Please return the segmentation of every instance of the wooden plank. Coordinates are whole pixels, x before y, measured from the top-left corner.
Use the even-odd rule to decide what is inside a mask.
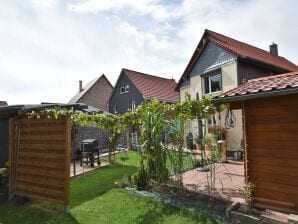
[[[26,152],[20,152],[19,155],[21,157],[27,157],[39,159],[43,159],[45,156],[50,159],[62,159],[64,158],[64,154],[53,153],[53,154],[48,152],[46,155],[46,153],[42,153]]]
[[[249,168],[251,171],[252,172],[256,172],[260,171],[268,173],[272,173],[274,175],[282,175],[286,173],[289,176],[296,177],[294,178],[298,177],[298,168],[289,168],[285,166],[267,166],[260,164],[251,164],[249,161]]]
[[[64,144],[20,144],[20,149],[35,149],[52,150],[60,150],[62,151],[66,150],[64,148]]]
[[[260,180],[253,180],[253,184],[254,183],[256,188],[260,187],[260,188],[264,189],[271,190],[279,192],[291,194],[298,195],[298,186],[289,185],[285,184],[281,184],[273,182],[268,182]]]
[[[260,147],[256,148],[255,148],[250,144],[251,149],[250,152],[251,157],[250,160],[255,157],[259,157],[274,158],[281,158],[279,159],[289,158],[289,159],[293,158],[297,159],[298,157],[297,151],[292,149],[288,150],[283,149],[283,147],[274,146],[266,148],[265,149]]]
[[[13,196],[13,192],[14,184],[13,179],[14,181],[14,171],[13,173],[14,167],[14,163],[15,159],[13,155],[14,155],[14,140],[15,126],[15,122],[13,118],[10,118],[9,121],[9,160],[10,164],[9,169],[9,198],[12,198]]]
[[[257,171],[252,172],[252,170],[249,175],[252,181],[253,180],[261,180],[267,182],[272,182],[277,183],[290,185],[294,186],[298,186],[298,178],[293,178],[292,176],[288,176],[286,172],[284,175],[277,175],[270,173],[263,172],[261,169],[261,171]]]
[[[298,159],[290,159],[292,158],[283,159],[275,157],[276,158],[266,158],[256,157],[251,160],[250,163],[252,165],[257,164],[255,165],[273,166],[283,167],[285,166],[291,168],[298,168]]]
[[[52,161],[47,161],[46,159],[42,160],[38,160],[29,158],[24,158],[19,161],[19,163],[20,165],[31,166],[43,168],[64,168],[64,160]]]
[[[34,132],[46,133],[57,132],[64,132],[65,130],[65,125],[46,126],[43,123],[42,126],[35,126],[35,127],[31,125],[29,129],[29,125],[27,126],[22,126],[22,130],[25,132],[29,132],[27,131]]]
[[[19,181],[26,182],[29,184],[46,184],[50,186],[59,187],[64,187],[64,179],[62,178],[53,177],[49,177],[38,175],[19,175],[16,181]]]
[[[26,191],[34,193],[39,193],[37,194],[44,195],[45,197],[54,196],[56,198],[63,198],[63,191],[52,190],[52,189],[47,188],[39,186],[23,184],[22,183],[18,183],[16,188],[16,192],[17,194],[18,190],[22,191]]]
[[[64,204],[66,208],[69,206],[70,185],[70,166],[71,158],[70,160],[71,152],[71,118],[69,114],[66,118],[66,124],[65,131],[66,135],[65,144],[65,171],[64,169],[65,175],[65,181],[64,179],[65,184],[64,189],[65,189],[64,196]]]
[[[63,135],[32,135],[34,136],[30,135],[31,136],[27,135],[22,135],[21,138],[23,140],[41,140],[39,139],[46,140],[64,140],[65,138],[65,136]]]
[[[26,125],[31,124],[29,125],[39,124],[37,125],[47,124],[49,123],[53,125],[65,125],[65,120],[63,119],[50,119],[46,118],[36,119],[32,118],[34,119],[28,119],[24,118],[26,119],[22,119],[21,123],[23,124],[21,125]]]
[[[57,177],[59,178],[64,177],[64,173],[61,169],[59,170],[51,168],[52,169],[36,168],[31,166],[31,167],[26,166],[22,165],[20,165],[18,170],[18,174],[33,175],[33,176],[38,175],[42,175],[46,177]]]
[[[34,192],[27,191],[18,189],[17,195],[18,194],[20,196],[36,199],[47,200],[49,201],[60,202],[60,203],[63,202],[63,198],[59,197],[51,196],[43,194],[41,194]]]

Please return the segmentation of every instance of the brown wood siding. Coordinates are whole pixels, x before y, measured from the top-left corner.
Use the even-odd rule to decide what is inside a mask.
[[[269,207],[281,210],[298,212],[298,95],[289,95],[287,96],[275,97],[252,100],[245,102],[247,147],[248,165],[248,181],[255,183],[255,199],[256,205]]]
[[[70,117],[57,120],[44,118],[38,119],[31,119],[23,118],[16,120],[10,118],[10,159],[11,163],[10,176],[10,196],[16,195],[33,198],[51,200],[62,202],[67,206],[69,202],[70,172],[70,148],[71,128]]]

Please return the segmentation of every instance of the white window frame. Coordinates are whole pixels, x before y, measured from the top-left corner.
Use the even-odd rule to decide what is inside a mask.
[[[135,100],[132,100],[131,107],[132,110],[136,109],[136,107]]]
[[[206,75],[202,76],[202,80],[203,94],[208,95],[206,94],[211,94],[218,93],[222,92],[223,87],[222,84],[222,75],[221,71],[216,71],[218,72],[213,72]],[[220,75],[221,83],[220,81],[221,85],[221,89],[217,91],[212,92],[211,89],[212,91],[211,82],[211,77],[216,75]],[[210,92],[206,93],[205,84],[205,79],[208,78],[209,87],[209,91]]]
[[[118,112],[118,108],[116,103],[114,106],[114,113],[117,114]]]

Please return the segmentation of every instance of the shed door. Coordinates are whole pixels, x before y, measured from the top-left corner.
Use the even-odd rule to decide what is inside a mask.
[[[69,202],[70,166],[70,149],[71,145],[70,141],[71,135],[70,117],[57,120],[44,118],[38,119],[31,119],[23,118],[16,120],[10,118],[10,159],[11,163],[10,176],[10,196],[14,195],[64,202],[67,206]]]
[[[247,146],[248,158],[248,180],[254,183],[256,187],[255,192],[256,200],[256,204],[262,206],[264,205],[281,210],[294,211],[298,212],[298,95],[289,95],[291,96],[274,97],[255,100],[245,102]]]

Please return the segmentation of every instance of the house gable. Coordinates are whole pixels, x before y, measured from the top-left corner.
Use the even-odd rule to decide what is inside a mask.
[[[197,75],[201,75],[217,69],[218,69],[225,64],[235,61],[237,58],[237,56],[214,43],[213,42],[209,42],[194,66],[191,72],[190,73],[190,77]]]
[[[121,73],[118,79],[113,92],[110,98],[109,103],[109,112],[111,113],[115,113],[114,108],[116,104],[117,108],[117,113],[122,114],[126,112],[131,108],[132,102],[132,101],[136,101],[135,102],[136,107],[142,103],[144,99],[142,94],[130,80],[127,76],[124,71],[121,71]],[[120,94],[121,87],[126,85],[129,85],[129,92],[124,93]]]
[[[98,108],[104,111],[108,110],[107,106],[109,98],[113,90],[113,86],[110,83],[105,76],[101,76],[97,82],[78,100],[78,103],[84,103],[91,106]]]

